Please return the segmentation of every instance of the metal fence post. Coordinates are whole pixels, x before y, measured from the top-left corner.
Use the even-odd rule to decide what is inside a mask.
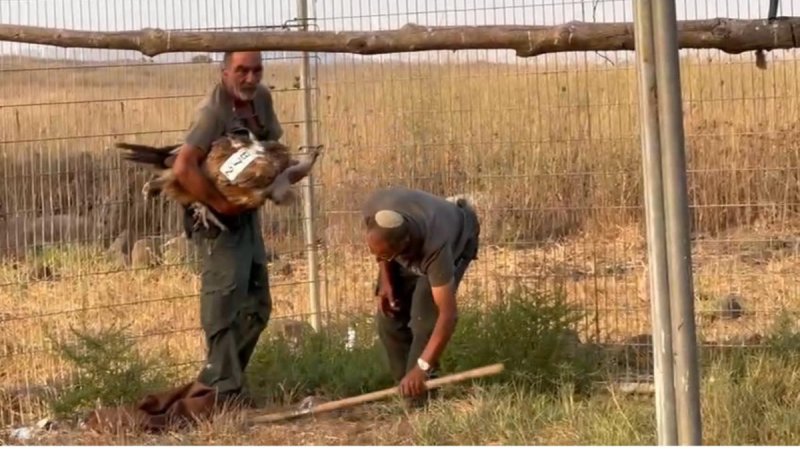
[[[319,331],[321,321],[320,312],[319,277],[318,258],[314,228],[315,223],[313,181],[313,173],[311,173],[301,181],[304,201],[303,218],[309,282],[309,297],[311,313],[311,325],[315,331]],[[303,52],[300,75],[300,85],[303,90],[302,112],[303,116],[303,147],[307,152],[314,144],[313,121],[312,115],[313,111],[311,94],[310,57],[308,52]],[[308,31],[308,0],[297,0],[298,18],[301,24],[301,30]]]
[[[635,52],[639,91],[639,108],[641,127],[641,145],[643,172],[645,213],[648,257],[648,277],[651,302],[651,323],[653,336],[655,396],[658,445],[677,445],[671,318],[667,269],[665,218],[664,209],[658,109],[656,90],[657,83],[654,64],[653,22],[651,0],[636,0],[634,6]]]
[[[681,86],[679,64],[676,12],[674,0],[658,0],[653,3],[653,20],[660,130],[662,153],[662,171],[664,187],[664,201],[666,221],[668,270],[675,356],[675,365],[678,437],[680,445],[700,445],[702,440],[699,392],[699,370],[697,358],[697,342],[695,325],[691,251],[689,229],[689,216]]]

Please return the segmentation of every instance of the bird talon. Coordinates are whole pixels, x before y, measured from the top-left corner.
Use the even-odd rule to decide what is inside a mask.
[[[196,225],[198,220],[206,229],[210,229],[212,224],[213,224],[223,231],[227,231],[229,229],[219,220],[220,219],[204,205],[197,202],[194,207],[194,213],[195,223]]]
[[[142,188],[141,192],[146,202],[149,197],[149,194],[151,189],[150,182],[151,181],[146,181],[148,182],[145,182]]]

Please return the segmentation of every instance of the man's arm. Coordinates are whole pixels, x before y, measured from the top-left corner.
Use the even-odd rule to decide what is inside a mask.
[[[377,290],[377,295],[380,309],[384,314],[386,316],[392,316],[399,311],[399,306],[394,295],[394,291],[391,276],[391,271],[389,267],[389,262],[383,260],[379,260],[378,263],[379,264],[380,278]]]
[[[438,309],[438,316],[430,339],[419,357],[429,364],[434,365],[439,359],[455,330],[457,319],[457,310],[455,298],[455,290],[453,260],[449,247],[446,245],[432,257],[427,265],[428,278],[431,285],[433,299]],[[399,385],[400,392],[405,396],[417,396],[423,393],[425,389],[425,373],[416,365],[412,370],[408,372]]]
[[[455,297],[454,264],[449,246],[445,245],[431,261],[427,269],[428,277],[431,287],[433,299],[438,309],[438,316],[430,339],[420,356],[423,360],[432,365],[438,361],[455,330],[457,319],[457,306]]]
[[[447,284],[440,286],[432,287],[432,293],[433,299],[438,309],[438,316],[430,339],[420,357],[431,365],[438,361],[455,330],[457,319],[457,307],[455,297],[454,282],[452,278]]]
[[[173,168],[176,178],[183,188],[191,194],[201,202],[209,206],[221,214],[226,215],[235,215],[242,212],[242,208],[228,201],[202,172],[200,166],[205,156],[205,152],[195,146],[188,144],[184,144],[180,149],[175,161]]]
[[[234,215],[241,212],[242,208],[234,205],[226,199],[203,173],[200,167],[214,140],[224,133],[224,127],[211,109],[203,107],[196,114],[185,136],[185,142],[181,147],[176,158],[173,170],[180,185],[201,202],[209,206],[221,214],[228,215]]]

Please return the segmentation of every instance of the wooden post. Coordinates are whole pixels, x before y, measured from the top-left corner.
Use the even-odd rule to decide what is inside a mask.
[[[444,50],[485,49],[511,49],[522,58],[557,52],[635,50],[633,23],[590,23],[573,21],[553,26],[470,26],[430,27],[408,24],[398,29],[368,32],[297,31],[176,31],[148,28],[139,31],[97,32],[12,25],[0,25],[0,41],[7,41],[55,46],[65,48],[94,48],[138,51],[147,56],[176,52],[271,51],[299,51],[368,54],[379,54]],[[797,48],[800,34],[800,17],[782,17],[771,21],[722,18],[678,22],[678,48],[716,49],[733,54],[751,51]]]

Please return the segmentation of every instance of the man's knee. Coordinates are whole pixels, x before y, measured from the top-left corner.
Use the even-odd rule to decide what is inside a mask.
[[[409,326],[415,338],[429,338],[432,334],[439,314],[425,312],[412,317]]]
[[[202,327],[207,335],[214,335],[223,329],[231,327],[235,318],[235,310],[233,306],[235,302],[235,292],[236,288],[235,284],[204,282],[201,287],[200,296],[200,319]]]
[[[375,315],[375,320],[378,336],[384,349],[391,376],[395,381],[399,382],[405,374],[409,351],[413,337],[405,322],[394,318],[385,316],[381,311],[377,311]]]
[[[390,339],[399,338],[403,334],[404,323],[394,318],[387,316],[381,311],[377,311],[374,316],[376,328],[380,338],[383,339]]]

